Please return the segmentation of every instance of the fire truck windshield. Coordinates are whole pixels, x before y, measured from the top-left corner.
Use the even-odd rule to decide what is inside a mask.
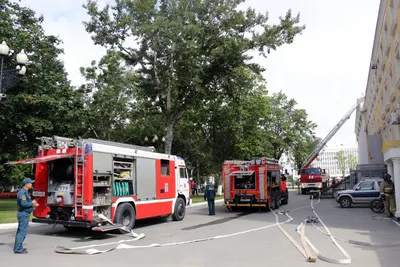
[[[321,175],[321,170],[318,168],[310,168],[308,169],[304,169],[302,170],[302,174],[308,174],[317,175]]]

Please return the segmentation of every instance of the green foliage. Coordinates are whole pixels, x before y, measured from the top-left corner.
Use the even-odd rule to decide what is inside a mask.
[[[255,10],[239,11],[238,6],[243,0],[183,0],[179,1],[117,0],[114,5],[100,9],[95,1],[89,0],[85,6],[90,17],[89,21],[84,23],[87,31],[92,34],[94,43],[108,48],[104,57],[81,69],[81,73],[86,82],[76,89],[70,86],[63,64],[57,57],[63,52],[59,47],[61,40],[45,34],[41,25],[43,18],[35,16],[33,11],[6,0],[0,0],[0,34],[16,52],[25,47],[31,61],[24,82],[8,91],[6,99],[0,101],[0,182],[6,184],[18,183],[22,177],[30,174],[31,166],[15,166],[1,165],[10,160],[34,156],[37,151],[37,137],[57,135],[72,137],[91,137],[141,145],[153,145],[160,151],[181,155],[198,180],[213,173],[220,184],[221,161],[228,159],[248,159],[261,156],[279,158],[286,152],[293,154],[297,162],[303,160],[315,144],[314,130],[316,125],[308,120],[306,111],[296,108],[296,101],[287,97],[283,92],[269,95],[262,77],[263,67],[252,62],[248,52],[257,51],[264,56],[281,45],[293,42],[294,37],[302,32],[305,27],[299,25],[299,15],[293,17],[289,10],[276,26],[268,24],[268,14],[257,14]],[[15,68],[15,62],[6,61],[7,68]],[[152,142],[154,134],[159,137],[158,141]],[[167,142],[160,141],[164,135]]]
[[[351,154],[347,156],[348,167],[351,169],[355,169],[358,164],[358,160],[357,156],[356,156],[352,154]]]
[[[292,160],[293,160],[295,164],[295,169],[296,167],[299,171],[303,165],[307,163],[305,161],[309,155],[318,145],[320,143],[321,139],[316,137],[312,134],[305,134],[303,135],[297,136],[295,143],[291,151]]]
[[[336,154],[334,158],[337,162],[340,172],[341,170],[342,176],[343,177],[345,177],[345,172],[348,165],[347,159],[344,153],[344,151],[338,151],[340,152],[336,152]]]
[[[15,51],[14,56],[5,58],[5,69],[16,68],[15,54],[24,49],[30,60],[24,80],[16,86],[6,91],[6,98],[0,99],[0,149],[1,153],[0,164],[21,157],[33,157],[37,151],[36,138],[45,135],[57,134],[75,136],[83,129],[80,119],[84,114],[82,110],[83,102],[79,94],[72,89],[66,76],[63,64],[57,57],[63,52],[58,46],[62,43],[59,39],[53,36],[46,35],[42,27],[43,17],[37,17],[31,9],[22,7],[17,3],[6,0],[0,0],[0,37]],[[0,183],[7,184],[17,180],[25,171],[17,167],[10,170],[4,165],[0,172]]]
[[[188,109],[200,107],[206,101],[221,97],[236,98],[241,92],[241,88],[236,84],[247,80],[248,71],[258,74],[263,70],[259,64],[248,63],[251,58],[247,52],[258,50],[262,55],[284,44],[293,42],[294,37],[303,31],[304,26],[299,26],[299,15],[292,17],[290,9],[278,25],[268,25],[268,15],[257,14],[255,10],[239,11],[238,6],[243,0],[179,0],[164,1],[135,0],[117,0],[114,6],[100,9],[95,0],[88,0],[85,6],[90,17],[89,21],[84,23],[87,31],[91,34],[95,44],[118,50],[129,66],[137,67],[138,78],[137,87],[140,96],[149,100],[147,104],[158,107],[166,129],[165,153],[171,153],[174,128]],[[262,32],[256,32],[254,28],[259,28]]]
[[[22,164],[13,166],[4,164],[6,165],[0,165],[0,177],[2,177],[1,181],[1,185],[5,187],[9,187],[15,185],[19,185],[25,177],[32,177],[33,171],[33,165]],[[15,155],[16,158],[27,158],[30,156],[26,153],[21,152]],[[0,156],[0,161],[5,162],[11,160],[8,156],[7,154]]]

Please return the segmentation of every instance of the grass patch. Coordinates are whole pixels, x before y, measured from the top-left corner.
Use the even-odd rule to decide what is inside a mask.
[[[13,223],[17,222],[16,214],[17,212],[17,206],[16,199],[2,199],[4,200],[0,200],[0,223]]]
[[[14,223],[18,222],[17,217],[17,200],[15,199],[0,199],[0,224],[9,223]],[[31,217],[30,222],[32,218],[32,214]]]
[[[190,198],[192,199],[192,203],[196,203],[205,202],[204,197],[203,195],[198,195],[200,196],[191,196]],[[220,196],[216,196],[215,200],[220,200],[224,198],[224,196],[222,195]]]

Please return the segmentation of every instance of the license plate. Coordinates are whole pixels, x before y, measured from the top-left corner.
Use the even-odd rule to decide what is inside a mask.
[[[37,191],[33,191],[32,195],[36,197],[44,197],[45,196],[45,192]]]
[[[242,202],[250,202],[250,199],[241,199]]]

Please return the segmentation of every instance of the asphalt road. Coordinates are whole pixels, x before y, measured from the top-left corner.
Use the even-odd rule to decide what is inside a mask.
[[[316,263],[307,263],[304,258],[286,237],[275,227],[234,236],[203,242],[159,248],[131,249],[116,250],[100,255],[67,255],[55,253],[53,248],[58,244],[67,247],[77,247],[129,239],[130,235],[113,235],[97,233],[72,234],[61,227],[40,226],[31,228],[24,245],[30,253],[26,255],[14,255],[12,249],[16,230],[0,231],[0,252],[1,266],[21,266],[45,264],[61,267],[68,267],[81,265],[86,267],[95,266],[99,267],[106,266],[155,266],[176,267],[221,266],[226,263],[230,267],[255,265],[272,267],[293,266],[334,266],[318,259]],[[217,216],[207,216],[207,206],[187,209],[186,218],[180,222],[153,220],[138,222],[135,232],[147,234],[144,239],[127,244],[132,245],[146,245],[154,243],[168,243],[229,234],[261,227],[275,223],[275,216],[271,213],[260,213],[230,212],[220,203],[216,210]],[[400,227],[388,220],[377,220],[372,217],[377,215],[365,208],[341,209],[333,200],[325,199],[315,206],[315,210],[334,235],[343,238],[379,243],[390,242],[400,242]],[[400,264],[400,247],[378,248],[356,246],[338,241],[352,258],[351,266],[394,267]],[[323,255],[334,258],[345,258],[328,237],[320,233],[309,224],[305,228],[306,235]],[[313,215],[310,207],[290,212],[295,221],[282,225],[300,245],[300,238],[294,229],[306,218]],[[291,192],[289,203],[282,209],[289,210],[308,205],[310,201],[308,196],[297,195],[297,192]],[[280,216],[282,221],[286,220],[285,216]],[[109,247],[99,247],[104,249]]]

